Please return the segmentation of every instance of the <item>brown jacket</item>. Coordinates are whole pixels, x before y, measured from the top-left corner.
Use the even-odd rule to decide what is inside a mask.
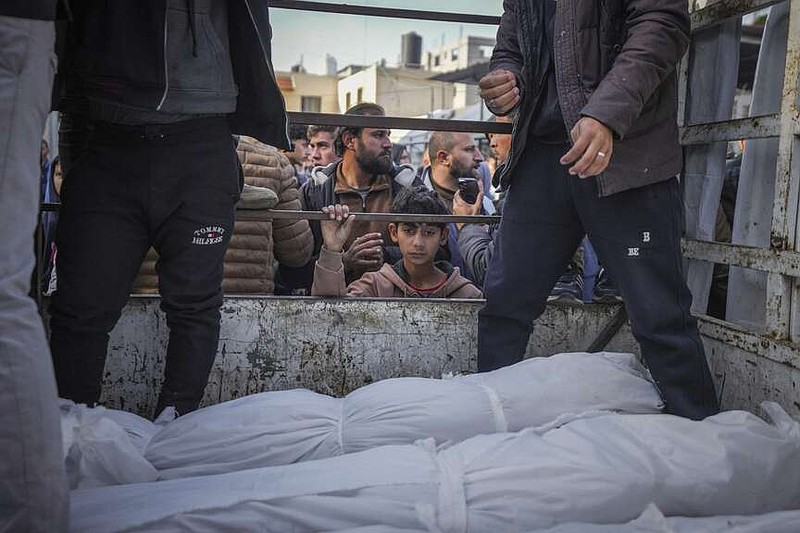
[[[599,195],[604,196],[671,178],[682,169],[682,153],[678,143],[676,66],[688,46],[690,22],[686,0],[558,0],[554,22],[554,55],[558,97],[567,131],[583,116],[593,117],[608,126],[615,135],[614,149],[608,168],[598,177]],[[524,151],[532,114],[537,106],[541,88],[545,80],[545,32],[541,0],[503,0],[504,8],[490,69],[503,68],[515,73],[522,91],[514,126],[514,134],[508,158],[494,176],[505,187]]]
[[[272,221],[236,221],[230,243],[224,259],[223,292],[228,293],[273,294],[275,275],[278,263],[293,267],[303,266],[310,260],[313,246],[313,236],[306,220],[276,220]],[[287,158],[275,148],[248,137],[241,137],[237,150],[246,183],[253,186],[269,188],[278,195],[279,202],[274,209],[300,210],[299,190],[293,167]],[[134,292],[147,293],[157,293],[158,279],[155,272],[156,252],[150,249],[134,285]]]
[[[376,176],[365,198],[350,188],[347,184],[340,165],[337,166],[334,193],[339,202],[343,205],[347,205],[351,213],[390,213],[394,198],[392,189],[391,178],[385,175]],[[383,240],[387,245],[392,242],[388,230],[388,223],[378,221],[359,221],[357,216],[350,238],[345,244],[345,249],[349,248],[353,241],[358,237],[370,232],[381,233]]]
[[[318,296],[393,297],[420,297],[421,295],[405,282],[390,264],[384,264],[377,272],[368,272],[345,288],[345,277],[341,254],[332,252],[323,247],[315,266],[314,278],[311,295]],[[461,276],[457,267],[453,267],[447,280],[437,291],[427,297],[438,298],[449,298],[476,299],[483,298],[483,293],[467,279]]]

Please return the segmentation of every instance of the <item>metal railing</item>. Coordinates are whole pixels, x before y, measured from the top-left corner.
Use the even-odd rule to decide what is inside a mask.
[[[764,332],[760,334],[751,332],[743,336],[741,328],[706,316],[702,317],[702,333],[749,350],[754,347],[754,338],[764,339],[765,346],[785,341],[800,342],[799,294],[795,286],[795,278],[800,277],[800,257],[797,235],[800,167],[793,153],[798,146],[798,78],[800,74],[800,0],[789,0],[790,8],[784,83],[779,114],[705,124],[694,124],[681,128],[681,143],[687,146],[745,139],[777,138],[779,143],[769,248],[763,248],[707,241],[685,240],[683,244],[684,254],[689,258],[767,272]],[[692,0],[690,4],[693,34],[733,17],[739,17],[779,2],[775,0]],[[688,83],[688,60],[683,60],[681,80],[682,84]],[[798,357],[788,358],[796,364]],[[685,105],[682,101],[681,117]]]
[[[327,113],[289,112],[288,116],[291,123],[349,127],[394,128],[398,129],[487,133],[505,133],[510,134],[513,127],[510,123],[463,120],[413,118],[380,116],[362,116]]]
[[[501,17],[497,16],[434,11],[362,6],[346,4],[317,2],[298,0],[271,0],[269,3],[271,8],[299,10],[313,12],[321,12],[339,14],[419,20],[427,20],[431,21],[476,24],[498,25]]]

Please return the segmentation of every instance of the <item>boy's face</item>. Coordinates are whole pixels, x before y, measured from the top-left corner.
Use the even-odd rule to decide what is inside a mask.
[[[435,256],[439,248],[447,242],[448,228],[436,225],[405,223],[390,223],[388,227],[390,235],[393,241],[398,244],[404,260],[408,263],[421,266],[427,264],[433,264]]]
[[[299,138],[292,141],[294,149],[289,152],[285,152],[285,154],[290,161],[294,164],[301,165],[306,165],[310,160],[311,151],[308,140],[304,138]]]
[[[320,131],[309,139],[309,146],[311,152],[310,156],[315,166],[326,166],[338,159],[334,149],[332,134],[326,131]]]

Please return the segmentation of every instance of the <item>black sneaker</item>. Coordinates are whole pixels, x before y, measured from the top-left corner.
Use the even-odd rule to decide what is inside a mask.
[[[548,303],[556,301],[560,302],[583,303],[583,293],[584,287],[582,274],[575,268],[570,266],[565,274],[560,277],[556,283],[547,299]]]
[[[607,272],[604,268],[601,268],[596,277],[593,293],[593,301],[597,303],[619,303],[623,301]]]

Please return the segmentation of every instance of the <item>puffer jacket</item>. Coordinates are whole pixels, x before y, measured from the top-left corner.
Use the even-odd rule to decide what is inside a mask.
[[[275,275],[278,263],[293,267],[303,266],[310,260],[313,247],[313,236],[306,220],[277,220],[273,221],[236,221],[230,243],[224,259],[223,291],[227,294],[273,294],[275,287]],[[249,185],[272,189],[278,196],[279,202],[274,209],[300,210],[299,190],[293,167],[287,158],[275,148],[248,137],[240,137],[237,152],[243,168],[245,181]],[[156,252],[150,249],[135,284],[135,293],[157,293],[158,282],[155,270]]]
[[[583,116],[593,117],[608,126],[615,136],[613,153],[607,169],[597,178],[600,197],[670,179],[682,169],[682,152],[678,143],[677,118],[677,82],[676,67],[689,43],[690,21],[686,0],[558,0],[554,22],[554,57],[558,98],[567,131]],[[504,9],[490,66],[492,70],[502,68],[515,73],[521,90],[521,98],[514,121],[512,142],[508,158],[495,175],[496,184],[506,187],[523,153],[533,112],[537,107],[547,72],[543,3],[539,0],[503,0]]]
[[[386,262],[378,271],[366,273],[346,287],[344,271],[341,254],[332,252],[323,247],[315,266],[314,280],[311,295],[318,296],[391,297],[423,297],[404,281],[395,267]],[[437,291],[426,297],[433,298],[447,298],[478,299],[483,297],[482,292],[466,278],[460,275],[459,270],[443,260],[435,264],[441,270],[448,274],[448,278]]]

